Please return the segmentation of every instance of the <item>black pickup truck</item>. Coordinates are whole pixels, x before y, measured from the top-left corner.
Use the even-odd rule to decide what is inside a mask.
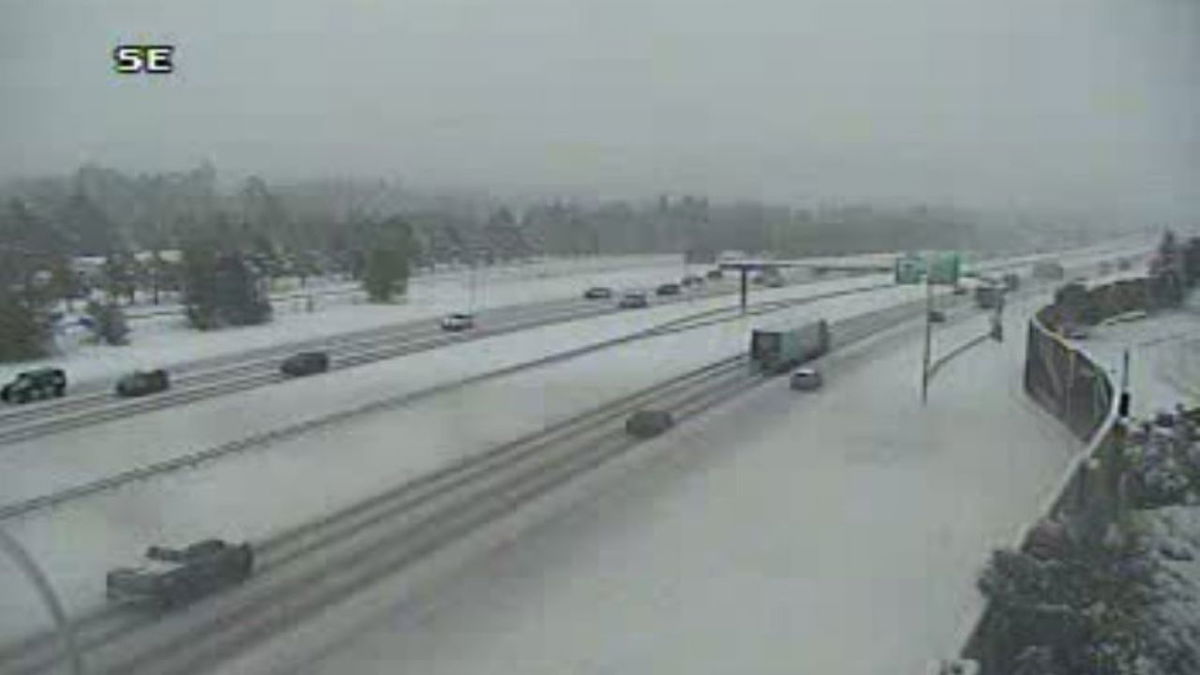
[[[254,557],[249,543],[234,545],[218,539],[199,541],[181,550],[151,545],[145,554],[146,560],[143,566],[111,570],[106,577],[106,595],[110,601],[149,605],[160,608],[167,608],[187,603],[228,586],[240,583],[249,577],[253,571]]]

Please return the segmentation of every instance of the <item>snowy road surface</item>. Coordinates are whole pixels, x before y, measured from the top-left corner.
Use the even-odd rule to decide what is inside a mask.
[[[0,503],[11,503],[147,463],[172,458],[203,447],[229,442],[293,423],[378,400],[400,396],[588,344],[619,337],[675,319],[734,304],[728,296],[631,311],[476,340],[315,377],[285,381],[272,386],[228,395],[185,406],[186,414],[177,409],[167,409],[4,446],[0,454]],[[754,301],[809,297],[833,291],[872,287],[888,280],[882,275],[761,291]],[[918,288],[889,288],[874,302],[887,304],[921,296]],[[656,358],[654,368],[645,368],[639,380],[666,377],[668,355]],[[680,347],[686,364],[705,362],[709,355]],[[706,333],[698,331],[683,338],[706,344]],[[745,334],[738,334],[733,351],[744,348]],[[631,353],[652,355],[642,347],[630,346]]]
[[[416,670],[426,675],[606,673],[825,673],[843,675],[921,672],[928,659],[954,654],[980,600],[972,582],[991,548],[1007,544],[1021,525],[1035,516],[1078,442],[1026,398],[1019,384],[1025,341],[987,342],[947,366],[938,376],[925,409],[916,396],[920,330],[909,328],[868,354],[851,350],[826,363],[827,387],[818,394],[796,395],[779,379],[644,447],[642,460],[574,505],[446,577],[436,591],[343,626],[342,635],[312,627],[304,646],[285,640],[242,663],[249,673],[252,665],[308,675],[368,675]],[[983,316],[938,332],[940,350],[987,329]],[[1037,302],[1008,307],[1009,336],[1014,334]],[[332,627],[372,601],[355,599],[325,618]]]
[[[678,281],[685,269],[680,256],[649,255],[577,260],[549,260],[540,265],[477,271],[473,285],[468,274],[462,272],[414,279],[407,300],[393,305],[352,304],[329,307],[314,313],[280,313],[271,324],[202,333],[185,328],[181,317],[165,317],[137,323],[131,336],[132,345],[121,347],[86,345],[58,357],[17,364],[0,364],[0,380],[8,381],[16,372],[40,365],[54,365],[67,368],[71,384],[108,382],[133,369],[150,369],[300,340],[330,336],[349,331],[431,318],[470,308],[475,310],[580,296],[584,288],[594,285],[644,288],[671,281]],[[812,262],[877,263],[893,254],[869,254],[831,258],[809,258]],[[1077,252],[1090,255],[1129,243],[1109,242]],[[695,273],[711,266],[693,264],[686,268]]]
[[[470,305],[478,309],[579,296],[589,285],[642,286],[678,280],[684,267],[679,256],[647,256],[647,265],[631,267],[627,261],[616,264],[619,269],[587,268],[572,275],[561,269],[546,277],[524,276],[492,278],[487,272],[478,272],[473,299],[468,280],[462,276],[415,280],[407,300],[393,305],[356,304],[333,307],[311,314],[281,314],[271,324],[203,333],[186,328],[181,317],[135,323],[130,345],[125,347],[87,346],[76,352],[59,357],[20,364],[0,364],[0,378],[6,381],[17,371],[44,364],[67,367],[72,384],[111,378],[135,368],[152,368],[271,345],[408,321],[433,318],[452,311],[464,311]]]
[[[400,408],[358,418],[351,424],[333,426],[151,481],[132,485],[5,523],[46,566],[73,612],[102,603],[104,569],[133,562],[152,543],[180,543],[211,536],[255,539],[310,519],[469,454],[473,454],[671,376],[746,350],[748,327],[757,320],[750,318],[702,329],[645,340],[431,397]],[[362,397],[403,393],[459,376],[496,368],[658,323],[687,310],[663,308],[657,317],[635,312],[450,347],[411,359],[398,359],[354,377],[355,369],[284,386],[239,394],[188,407],[188,415],[163,412],[7,447],[0,457],[7,469],[0,472],[5,495],[33,495],[153,460],[236,438],[301,417],[297,402],[311,415],[362,401]],[[919,288],[901,287],[874,294],[833,299],[790,311],[835,319],[921,296]],[[0,636],[28,630],[29,613],[0,611]],[[813,292],[807,286],[763,292],[763,297],[791,297]],[[0,593],[35,608],[29,594],[0,586]],[[180,437],[186,443],[145,442],[150,428],[162,439]],[[832,285],[863,282],[849,279]]]
[[[103,570],[132,561],[150,543],[178,544],[204,537],[254,538],[306,520],[466,454],[473,453],[671,375],[744,350],[748,325],[737,323],[649,340],[427,399],[405,408],[361,418],[355,424],[330,428],[147,483],[140,483],[6,524],[47,567],[74,612],[101,603]],[[567,342],[624,333],[650,316],[632,313],[599,319],[586,326],[561,326],[445,349],[416,360],[400,359],[352,378],[353,371],[244,394],[188,407],[186,416],[175,411],[97,427],[58,446],[44,440],[5,454],[5,493],[27,495],[201,447],[369,397],[398,393],[476,370],[563,349]],[[824,301],[810,312],[833,319],[896,302],[922,292],[910,286],[875,295]],[[0,613],[0,634],[24,633],[40,617],[27,590],[0,589],[5,605]],[[808,289],[795,288],[761,292],[760,298],[787,297]],[[669,318],[660,312],[651,323]]]
[[[1130,384],[1132,415],[1145,418],[1158,410],[1172,410],[1178,402],[1190,407],[1200,406],[1200,298],[1194,295],[1182,309],[1152,315],[1144,319],[1092,328],[1088,339],[1076,343],[1107,368],[1117,384],[1121,379],[1123,351],[1130,350]]]

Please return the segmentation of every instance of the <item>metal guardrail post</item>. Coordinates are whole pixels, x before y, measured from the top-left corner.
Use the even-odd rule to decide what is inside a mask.
[[[48,578],[24,548],[2,528],[0,528],[0,549],[6,553],[28,579],[49,612],[54,622],[64,650],[66,651],[73,675],[85,675],[83,660],[76,643],[73,628]]]

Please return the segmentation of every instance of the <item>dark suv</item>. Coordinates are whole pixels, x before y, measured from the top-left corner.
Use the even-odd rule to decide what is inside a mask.
[[[167,371],[162,369],[157,369],[150,371],[136,371],[121,378],[117,383],[115,390],[118,396],[133,397],[147,395],[167,390],[170,386]]]
[[[637,411],[626,420],[625,430],[629,435],[639,438],[648,438],[662,434],[674,425],[674,419],[669,411],[644,409]]]
[[[586,299],[607,299],[612,297],[613,293],[612,288],[602,287],[593,287],[586,290],[583,297]]]
[[[14,380],[0,389],[0,400],[12,403],[26,403],[32,400],[64,396],[67,382],[65,372],[58,368],[44,368],[19,373]]]
[[[327,352],[302,352],[287,358],[281,365],[281,371],[284,375],[295,377],[310,375],[325,372],[329,367],[329,357]]]

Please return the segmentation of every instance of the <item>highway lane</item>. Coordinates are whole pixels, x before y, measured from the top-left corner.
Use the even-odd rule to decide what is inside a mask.
[[[610,303],[568,298],[493,308],[479,312],[480,330],[457,336],[442,336],[434,321],[423,319],[210,357],[169,366],[175,391],[136,401],[118,399],[111,391],[112,382],[90,382],[69,386],[67,398],[16,406],[0,406],[0,445],[202,399],[279,382],[284,378],[275,371],[280,361],[296,351],[319,349],[333,351],[334,367],[354,365],[503,332],[598,316],[615,311]],[[981,260],[972,266],[980,272],[1023,267],[1035,260],[1062,255],[1066,257],[1093,256],[1107,251],[1129,249],[1130,242],[1121,240],[1073,252],[1029,254],[1004,260]],[[653,304],[668,304],[688,298],[708,298],[736,292],[736,280],[727,278],[680,297],[652,297]],[[840,258],[811,258],[805,262],[826,264],[843,263],[876,264],[891,254],[870,254]],[[814,281],[812,275],[802,270],[788,273],[791,280]]]
[[[334,368],[350,367],[479,338],[563,322],[589,318],[619,311],[611,301],[572,298],[490,309],[479,312],[477,329],[459,334],[445,334],[433,321],[423,320],[404,323],[207,358],[170,367],[174,387],[167,392],[137,399],[120,399],[99,382],[69,389],[69,397],[0,409],[0,445],[29,439],[284,381],[278,370],[279,363],[290,354],[306,350],[329,350]],[[728,278],[676,296],[652,296],[652,304],[665,305],[692,299],[716,297],[737,292],[736,281]],[[981,271],[995,271],[1020,268],[1049,254],[1039,254],[1006,261],[984,261],[974,266]],[[1069,256],[1094,256],[1096,249],[1089,249]],[[817,282],[809,275],[801,283]]]
[[[156,615],[107,607],[81,618],[81,641],[90,651],[89,662],[94,672],[131,673],[189,673],[253,641],[263,631],[272,632],[315,611],[344,594],[502,515],[514,506],[635,446],[623,432],[623,420],[630,411],[647,406],[671,409],[681,421],[766,380],[750,373],[741,355],[724,359],[590,410],[479,455],[474,455],[322,519],[258,542],[264,570],[248,587],[221,598],[222,605],[208,603],[158,622]],[[901,316],[890,308],[833,323],[833,343],[840,349],[894,325]],[[15,673],[40,672],[39,664],[52,655],[53,644],[41,638],[3,652],[4,666]],[[920,311],[919,303],[909,303],[902,314],[909,317]],[[231,601],[237,603],[235,624],[227,621]],[[311,566],[314,556],[324,561],[318,568]],[[518,498],[512,495],[526,490],[530,493]]]
[[[0,445],[216,396],[281,382],[286,379],[277,369],[284,358],[299,351],[322,350],[331,353],[331,369],[352,367],[384,359],[515,331],[620,312],[613,300],[588,300],[573,298],[484,310],[477,314],[477,328],[459,333],[444,332],[435,320],[412,321],[394,325],[203,359],[170,367],[173,387],[165,393],[133,399],[119,398],[101,383],[72,389],[66,398],[0,408]],[[737,290],[728,279],[679,296],[652,296],[652,307],[727,295]]]
[[[920,311],[920,303],[918,302],[909,307],[905,310],[910,317],[914,314],[919,315]],[[888,316],[884,326],[892,325],[903,317],[897,316]],[[950,298],[951,302],[955,302],[961,305],[969,304],[969,299],[959,298]],[[739,344],[742,340],[738,340]]]

